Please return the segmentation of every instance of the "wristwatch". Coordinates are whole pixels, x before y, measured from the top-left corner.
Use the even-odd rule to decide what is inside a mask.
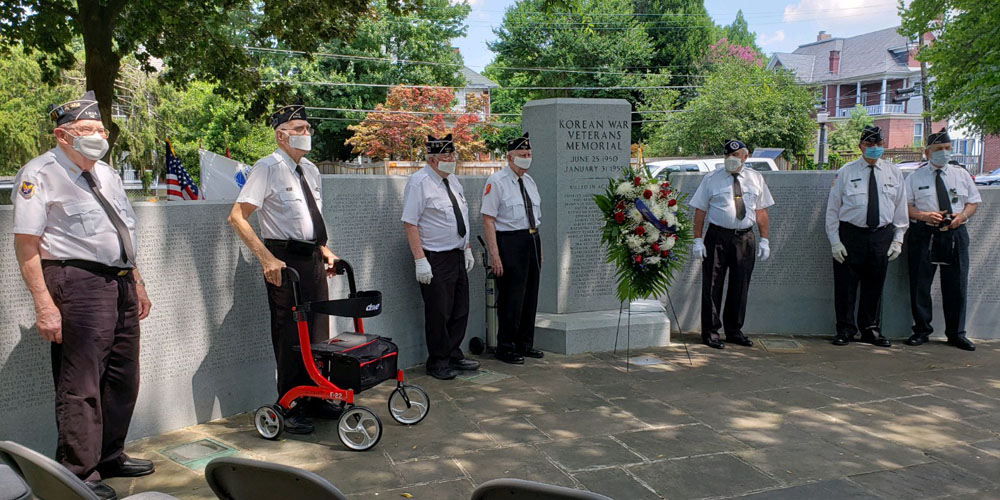
[[[145,286],[146,284],[144,280],[142,279],[135,281],[135,284],[141,286]]]

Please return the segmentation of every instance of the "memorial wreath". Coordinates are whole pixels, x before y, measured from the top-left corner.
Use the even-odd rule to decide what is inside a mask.
[[[669,178],[661,179],[653,177],[641,159],[638,167],[625,169],[622,178],[610,179],[605,193],[595,195],[594,199],[603,215],[602,242],[606,247],[606,260],[616,266],[617,296],[621,302],[665,294],[676,272],[681,267],[692,240],[692,232],[687,210],[683,202],[686,196],[673,190]]]

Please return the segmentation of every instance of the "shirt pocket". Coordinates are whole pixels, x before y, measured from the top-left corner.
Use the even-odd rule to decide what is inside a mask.
[[[503,204],[505,208],[503,211],[508,216],[514,218],[524,217],[526,213],[524,202],[519,190],[506,194],[503,200]]]
[[[102,227],[101,224],[102,220],[108,219],[108,215],[97,201],[87,200],[63,204],[63,209],[67,217],[67,228],[70,234],[91,236],[96,235]]]
[[[730,184],[716,189],[714,189],[711,195],[710,205],[721,208],[725,208],[734,202],[734,195],[733,188]]]
[[[747,210],[756,210],[757,206],[756,204],[760,196],[760,189],[753,186],[747,186],[743,192],[744,201],[744,205]]]
[[[854,206],[865,206],[867,203],[867,197],[868,187],[867,180],[863,181],[845,183],[844,188],[844,193],[845,201]]]
[[[880,202],[885,203],[887,207],[892,207],[903,187],[900,183],[896,182],[883,184],[880,196]]]
[[[294,219],[299,219],[303,218],[303,214],[302,205],[304,201],[303,197],[299,193],[292,191],[288,191],[284,192],[280,192],[278,195],[284,214],[288,217]]]

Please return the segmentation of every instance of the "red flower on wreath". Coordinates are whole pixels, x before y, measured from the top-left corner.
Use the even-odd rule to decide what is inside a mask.
[[[643,197],[647,199],[650,199],[652,196],[652,191],[648,189],[646,189],[643,193]]]
[[[641,226],[636,227],[634,231],[637,235],[641,236],[645,234],[645,229],[644,227],[640,225]]]
[[[614,213],[614,217],[615,221],[619,224],[623,223],[625,219],[625,215],[623,212],[619,211]]]
[[[664,226],[667,226],[667,224],[666,220],[661,219],[659,222]]]
[[[668,250],[664,250],[661,252],[661,256],[664,258],[668,258],[670,253],[670,251]]]
[[[669,190],[665,190],[661,189],[659,192],[659,198],[666,198],[669,194]]]
[[[668,202],[668,207],[672,207],[676,205],[677,204],[677,200],[675,199],[670,199]]]
[[[641,184],[641,178],[637,176],[633,179],[633,185],[637,187]]]
[[[655,243],[651,247],[654,252],[659,252],[660,250],[659,244]]]
[[[624,210],[626,206],[624,201],[618,201],[615,206],[616,209],[619,210]]]
[[[634,259],[637,264],[642,262],[642,255],[636,255],[635,254]]]
[[[661,184],[661,186],[665,188],[669,188],[670,187],[670,183],[668,181]]]

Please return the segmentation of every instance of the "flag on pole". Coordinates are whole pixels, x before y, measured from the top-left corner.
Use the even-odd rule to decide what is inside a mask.
[[[191,178],[176,156],[168,139],[166,145],[167,187],[167,200],[172,201],[195,200],[201,199],[199,191]]]

